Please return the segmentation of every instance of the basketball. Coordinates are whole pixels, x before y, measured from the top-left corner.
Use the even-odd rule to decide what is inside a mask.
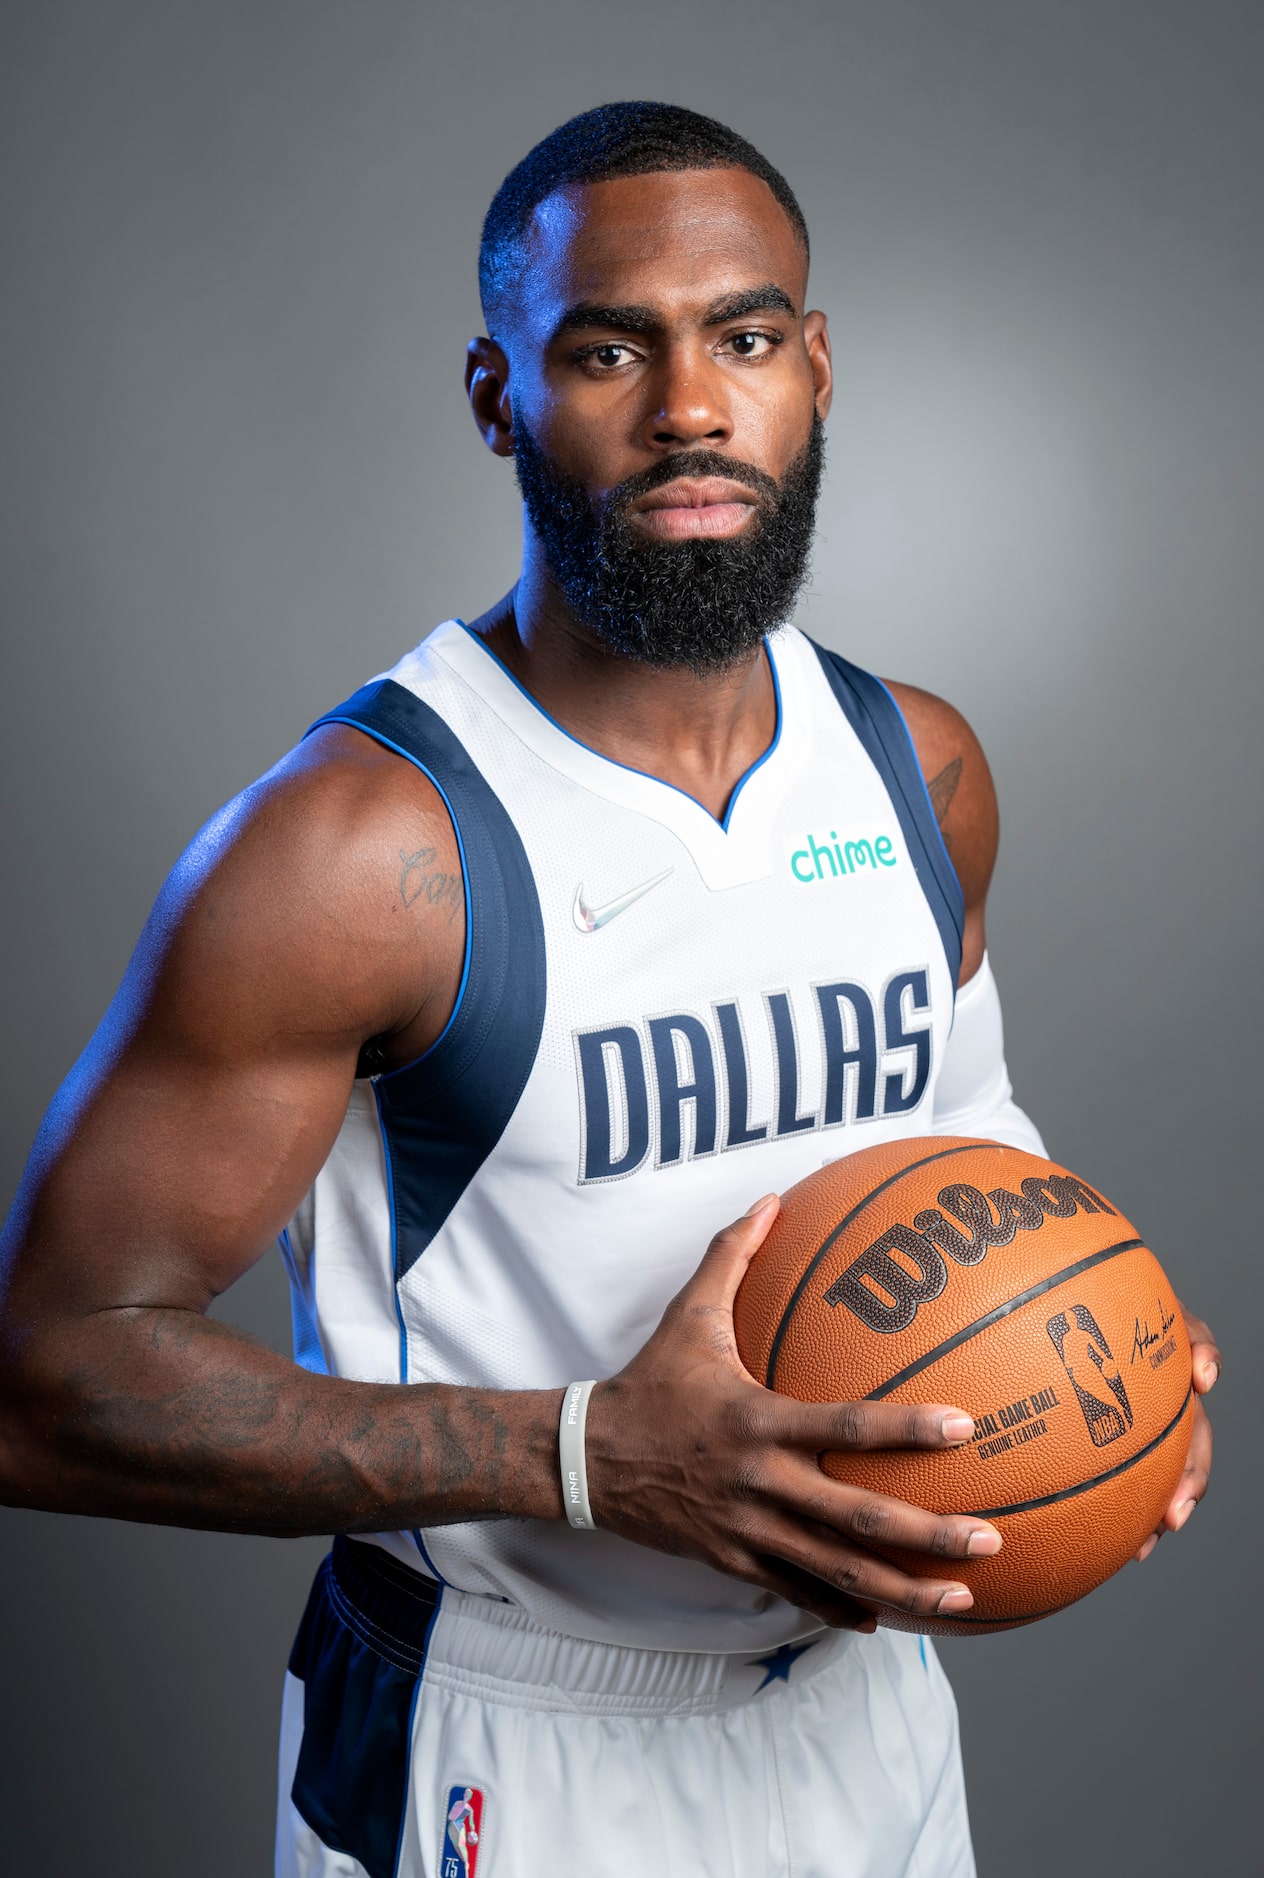
[[[873,1147],[821,1168],[784,1194],[779,1215],[743,1280],[733,1308],[739,1352],[755,1380],[798,1399],[944,1403],[964,1409],[975,1421],[974,1439],[954,1451],[827,1453],[821,1463],[828,1474],[930,1510],[985,1517],[1003,1534],[1003,1550],[989,1559],[953,1561],[950,1573],[969,1586],[976,1602],[966,1614],[928,1618],[880,1609],[885,1626],[942,1634],[977,1634],[1023,1625],[1067,1607],[1117,1571],[1158,1525],[1184,1468],[1192,1417],[1191,1355],[1180,1307],[1159,1263],[1129,1221],[1090,1185],[1053,1162],[991,1141],[931,1136]],[[911,1575],[929,1576],[926,1556],[874,1546]]]

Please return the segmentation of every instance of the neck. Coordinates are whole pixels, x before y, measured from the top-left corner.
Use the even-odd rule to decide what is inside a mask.
[[[529,551],[517,586],[471,626],[541,706],[575,738],[612,760],[655,776],[690,795],[721,820],[738,781],[768,748],[776,732],[776,700],[768,662],[761,649],[724,672],[700,677],[683,670],[659,670],[614,653],[574,616],[537,556]]]

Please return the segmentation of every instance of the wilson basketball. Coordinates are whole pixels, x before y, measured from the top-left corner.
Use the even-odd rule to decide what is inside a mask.
[[[1135,1229],[1100,1193],[1056,1163],[989,1141],[934,1137],[876,1146],[829,1165],[791,1188],[735,1299],[735,1326],[741,1358],[758,1381],[798,1399],[933,1402],[960,1407],[975,1419],[975,1438],[956,1451],[833,1453],[821,1457],[827,1473],[933,1511],[972,1514],[995,1523],[1005,1542],[994,1558],[954,1561],[939,1572],[968,1584],[976,1602],[965,1615],[928,1618],[881,1611],[884,1625],[943,1634],[977,1634],[1028,1623],[1074,1603],[1120,1568],[1158,1524],[1181,1475],[1189,1444],[1192,1410],[1190,1346],[1172,1286]],[[927,1556],[875,1547],[911,1575],[930,1576]]]

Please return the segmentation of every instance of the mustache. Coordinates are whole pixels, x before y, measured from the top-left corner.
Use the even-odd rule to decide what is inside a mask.
[[[516,470],[526,512],[550,573],[574,616],[618,655],[654,668],[688,670],[699,676],[730,669],[788,617],[806,574],[823,463],[824,430],[815,416],[800,453],[777,480],[754,466],[713,447],[678,448],[597,497],[547,457],[521,419],[516,424]],[[681,477],[722,478],[750,490],[759,517],[740,537],[686,540],[652,546],[641,538],[624,506]]]
[[[775,507],[782,493],[777,481],[753,465],[712,450],[694,449],[678,453],[631,475],[608,492],[601,502],[601,508],[607,513],[622,510],[645,495],[682,477],[697,479],[709,477],[723,478],[749,488],[760,496],[763,508]]]

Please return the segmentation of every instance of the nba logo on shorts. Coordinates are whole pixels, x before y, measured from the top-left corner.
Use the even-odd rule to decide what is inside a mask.
[[[475,1878],[479,1855],[484,1796],[481,1788],[460,1784],[449,1789],[443,1820],[443,1836],[439,1866],[440,1878]]]

